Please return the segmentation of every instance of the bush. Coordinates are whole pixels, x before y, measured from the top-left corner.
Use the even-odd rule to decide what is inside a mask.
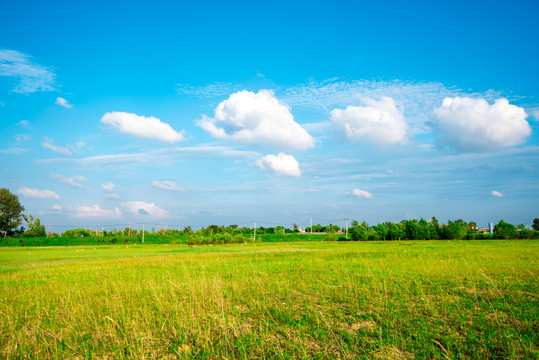
[[[333,233],[329,234],[324,238],[324,241],[337,241],[339,240],[339,236],[337,234]]]

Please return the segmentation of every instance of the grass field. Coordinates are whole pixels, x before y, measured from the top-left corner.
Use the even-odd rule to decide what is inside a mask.
[[[539,358],[539,241],[500,241],[333,242],[271,243],[190,247],[185,245],[114,245],[63,247],[0,247],[0,358],[137,358],[385,358],[389,359],[458,358]]]

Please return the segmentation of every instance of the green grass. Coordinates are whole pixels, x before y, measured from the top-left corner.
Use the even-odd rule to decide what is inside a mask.
[[[5,247],[0,249],[0,358],[228,358],[417,358],[539,358],[539,241],[500,241],[332,242],[272,243],[189,247],[185,245],[117,245],[60,247]]]
[[[22,247],[59,246],[100,245],[125,245],[142,244],[141,234],[136,236],[115,236],[97,237],[93,236],[83,237],[44,237],[0,238],[0,247]],[[255,239],[259,242],[286,242],[309,241],[320,241],[325,239],[327,235],[307,234],[291,233],[286,235],[268,234],[257,234]],[[144,244],[187,244],[190,239],[200,237],[193,235],[187,235],[175,236],[167,235],[163,236],[159,235],[147,235],[144,240]],[[254,235],[235,235],[247,239],[251,239]],[[211,239],[211,236],[206,235],[205,238]]]

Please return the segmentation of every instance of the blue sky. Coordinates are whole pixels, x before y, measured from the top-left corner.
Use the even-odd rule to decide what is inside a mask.
[[[539,6],[536,1],[431,3],[426,1],[344,2],[157,2],[54,2],[4,1],[0,5],[0,158],[2,163],[0,185],[17,194],[27,210],[56,232],[72,226],[117,227],[143,223],[158,227],[205,226],[212,223],[268,226],[317,223],[344,223],[344,217],[372,223],[435,216],[444,223],[449,219],[475,220],[481,227],[501,219],[514,223],[531,223],[539,212],[539,69],[537,65],[539,36]]]

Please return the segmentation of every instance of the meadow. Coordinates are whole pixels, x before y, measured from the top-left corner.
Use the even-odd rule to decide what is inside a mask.
[[[458,359],[481,358],[539,358],[539,240],[497,240],[493,241],[283,242],[201,246],[178,244],[132,244],[32,247],[0,247],[0,357],[8,359],[31,358],[71,358],[144,359],[163,358],[200,359],[301,358]]]

